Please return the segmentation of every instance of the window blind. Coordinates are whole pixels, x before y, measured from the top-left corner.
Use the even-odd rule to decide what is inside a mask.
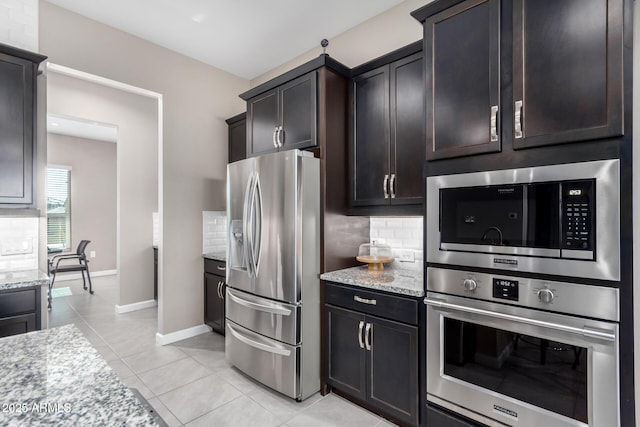
[[[71,227],[70,194],[70,171],[68,168],[56,167],[47,167],[47,184],[46,190],[47,198],[47,245],[49,249],[56,249],[69,250],[71,246]]]

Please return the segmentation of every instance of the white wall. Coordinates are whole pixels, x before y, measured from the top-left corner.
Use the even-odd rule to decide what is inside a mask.
[[[331,57],[349,67],[354,67],[423,38],[422,25],[409,14],[411,12],[429,3],[431,0],[407,0],[402,3],[377,16],[358,25],[329,40],[327,52]],[[252,80],[250,85],[254,87],[269,80],[318,56],[323,52],[318,42],[317,47],[274,69]]]
[[[75,250],[81,240],[90,240],[91,242],[87,248],[87,256],[94,251],[95,257],[89,259],[91,272],[116,270],[116,251],[117,219],[116,215],[117,195],[117,182],[116,169],[117,147],[114,143],[49,133],[47,139],[48,148],[47,153],[48,164],[71,166],[71,249]]]
[[[152,215],[158,205],[158,182],[157,105],[155,100],[62,75],[49,72],[48,77],[48,113],[79,118],[84,120],[116,124],[118,128],[118,140],[116,153],[117,173],[118,236],[117,251],[119,255],[117,267],[120,286],[118,305],[125,305],[153,299],[153,284]]]
[[[0,0],[0,43],[5,43],[20,48],[36,52],[38,51],[38,0]]]
[[[65,10],[44,1],[40,1],[39,35],[41,52],[49,57],[52,62],[163,94],[164,115],[163,156],[163,191],[161,256],[163,263],[161,267],[163,287],[160,292],[158,329],[160,334],[166,334],[203,324],[204,297],[203,293],[202,224],[202,211],[224,210],[227,154],[227,125],[223,120],[245,110],[245,104],[237,95],[250,88],[248,81],[130,35]],[[152,213],[143,213],[151,221]],[[151,233],[148,242],[150,251],[152,239]]]

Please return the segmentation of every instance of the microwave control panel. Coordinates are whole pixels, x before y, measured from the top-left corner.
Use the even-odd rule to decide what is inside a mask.
[[[595,180],[568,181],[562,182],[562,249],[594,251],[594,243],[593,228],[595,212]]]

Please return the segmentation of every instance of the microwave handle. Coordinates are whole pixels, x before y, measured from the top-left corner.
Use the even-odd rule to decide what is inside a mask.
[[[439,311],[455,311],[483,316],[495,318],[502,320],[553,329],[558,331],[592,338],[604,341],[616,341],[616,335],[614,331],[596,329],[585,326],[583,328],[575,327],[539,320],[526,318],[509,314],[503,313],[455,304],[449,303],[439,299],[426,297],[423,302],[428,305]]]

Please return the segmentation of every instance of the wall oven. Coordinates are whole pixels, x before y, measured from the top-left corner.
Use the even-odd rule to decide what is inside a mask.
[[[619,159],[505,170],[427,177],[426,204],[431,212],[438,212],[438,221],[432,220],[427,214],[426,233],[426,256],[429,263],[505,270],[615,281],[620,281],[620,214]]]
[[[611,427],[620,425],[619,396],[619,304],[617,288],[525,278],[513,276],[428,267],[427,276],[427,400],[490,426],[547,427]]]

